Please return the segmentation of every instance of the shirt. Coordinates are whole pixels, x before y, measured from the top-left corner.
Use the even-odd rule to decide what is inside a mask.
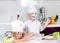
[[[25,22],[25,25],[28,29],[29,34],[31,32],[38,33],[39,35],[39,32],[43,30],[41,24],[38,20],[33,21],[33,22],[30,20],[29,20]]]

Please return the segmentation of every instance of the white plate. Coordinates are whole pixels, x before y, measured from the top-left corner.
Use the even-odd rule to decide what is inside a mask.
[[[45,38],[52,39],[56,37],[50,36],[44,36],[46,37],[42,37]]]

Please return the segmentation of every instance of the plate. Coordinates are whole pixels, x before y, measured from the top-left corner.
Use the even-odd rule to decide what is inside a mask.
[[[52,36],[46,36],[41,39],[46,40],[53,40],[58,39],[56,37]]]

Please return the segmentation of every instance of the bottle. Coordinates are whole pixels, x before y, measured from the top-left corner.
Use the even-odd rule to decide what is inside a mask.
[[[51,24],[54,24],[56,22],[54,21],[55,17],[53,16],[51,17],[52,21],[51,19]]]

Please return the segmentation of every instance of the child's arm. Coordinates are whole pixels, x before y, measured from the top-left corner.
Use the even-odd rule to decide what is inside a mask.
[[[34,35],[30,33],[27,33],[27,35],[26,33],[22,39],[15,39],[14,43],[19,42],[24,42],[29,40],[29,38],[32,38],[30,37]]]

